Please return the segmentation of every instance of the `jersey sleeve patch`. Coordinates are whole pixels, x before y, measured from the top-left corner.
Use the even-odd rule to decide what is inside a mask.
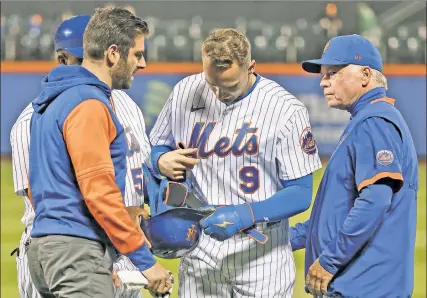
[[[392,151],[388,150],[379,150],[376,155],[376,161],[380,164],[384,166],[387,166],[393,163],[394,159],[394,155]]]
[[[315,140],[312,133],[311,127],[306,127],[301,134],[300,139],[300,144],[303,151],[304,152],[309,155],[312,155],[316,153],[317,152],[317,148]]]

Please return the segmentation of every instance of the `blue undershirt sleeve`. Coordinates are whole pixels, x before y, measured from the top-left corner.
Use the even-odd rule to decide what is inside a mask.
[[[312,187],[313,181],[312,174],[310,174],[299,178],[291,180],[282,181],[284,188],[269,198],[263,201],[249,204],[251,205],[254,215],[255,223],[264,222],[273,222],[282,220],[282,219],[291,217],[306,210],[310,207],[312,196]]]

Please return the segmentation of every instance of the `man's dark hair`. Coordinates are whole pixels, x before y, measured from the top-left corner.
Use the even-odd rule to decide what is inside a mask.
[[[137,36],[142,35],[147,36],[149,33],[149,29],[147,23],[124,8],[113,7],[101,8],[96,9],[95,13],[91,18],[85,30],[83,41],[84,53],[84,58],[87,59],[100,60],[104,58],[104,52],[113,44],[118,46],[122,58],[126,59],[129,53],[129,49],[135,46],[134,40]]]

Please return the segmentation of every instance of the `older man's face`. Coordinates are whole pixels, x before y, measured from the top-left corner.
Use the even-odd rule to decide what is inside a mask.
[[[363,76],[361,67],[357,65],[336,66],[330,65],[322,65],[321,70],[321,79],[320,86],[324,89],[324,93],[328,106],[338,109],[346,110],[361,96],[363,89],[363,81],[362,83]]]

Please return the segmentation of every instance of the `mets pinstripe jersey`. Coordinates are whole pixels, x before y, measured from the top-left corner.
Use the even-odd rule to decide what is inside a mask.
[[[188,148],[199,148],[198,155],[202,160],[187,176],[188,181],[192,184],[194,193],[208,204],[217,205],[227,205],[257,202],[267,199],[283,188],[280,180],[290,180],[305,176],[320,168],[321,164],[311,130],[307,110],[301,102],[275,82],[258,75],[254,84],[246,96],[238,101],[228,105],[219,101],[206,82],[204,74],[200,73],[185,78],[176,85],[157,120],[150,135],[152,146],[166,145],[176,149],[180,143]],[[263,223],[257,225],[270,239],[265,246],[239,234],[221,243],[204,235],[198,247],[188,257],[181,259],[180,270],[180,284],[179,295],[183,297],[230,297],[238,293],[243,297],[291,297],[295,276],[293,259],[288,237],[289,231],[288,220],[272,224]]]
[[[26,254],[26,247],[28,246],[30,234],[34,217],[34,211],[27,195],[28,183],[29,156],[30,134],[30,122],[33,112],[33,108],[30,103],[20,115],[12,128],[11,133],[10,140],[12,148],[12,157],[14,188],[16,194],[24,198],[25,206],[25,210],[21,222],[25,225],[26,229],[21,238],[19,253],[17,256],[18,284],[21,297],[40,297],[31,281],[28,269]],[[127,167],[126,184],[124,200],[126,206],[140,206],[144,203],[141,165],[149,155],[151,150],[148,138],[145,131],[145,125],[143,116],[141,111],[135,102],[123,91],[117,90],[113,90],[112,95],[112,106],[120,122],[124,128],[128,144],[127,157]],[[136,269],[126,256],[121,256],[118,262],[114,264],[114,268],[122,270],[131,270]],[[116,292],[116,297],[141,297],[140,291],[132,292],[124,292],[123,288],[119,288]]]

